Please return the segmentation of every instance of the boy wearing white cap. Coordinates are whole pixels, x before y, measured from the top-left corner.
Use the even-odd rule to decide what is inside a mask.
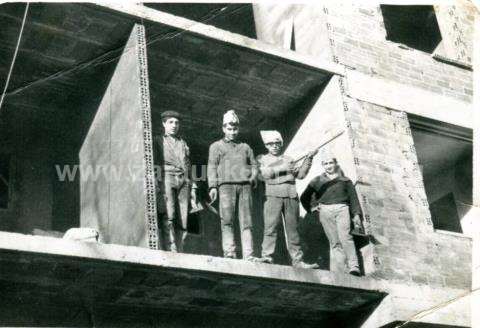
[[[223,127],[224,137],[210,145],[207,174],[208,174],[209,195],[212,203],[219,197],[219,212],[221,219],[222,245],[225,258],[236,258],[236,247],[234,237],[234,223],[237,207],[242,247],[242,255],[244,259],[255,261],[256,259],[253,255],[252,224],[252,185],[255,185],[258,169],[252,149],[245,143],[238,141],[239,125],[239,120],[234,111],[230,110],[223,116]]]
[[[261,131],[261,137],[269,153],[256,157],[260,167],[260,173],[265,183],[264,222],[264,237],[262,247],[262,261],[269,263],[273,263],[273,258],[277,237],[277,228],[282,220],[286,238],[287,247],[294,267],[303,268],[318,268],[317,264],[308,264],[303,261],[303,253],[300,246],[300,240],[297,228],[299,213],[299,204],[298,195],[296,189],[296,179],[302,179],[307,175],[312,163],[312,159],[315,155],[317,151],[310,152],[299,167],[296,167],[293,159],[288,156],[282,154],[283,140],[279,131]]]

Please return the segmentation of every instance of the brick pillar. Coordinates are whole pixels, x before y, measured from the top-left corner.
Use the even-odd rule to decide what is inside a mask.
[[[357,175],[357,189],[362,198],[366,219],[370,232],[376,240],[373,249],[374,270],[376,275],[389,279],[410,280],[421,283],[433,282],[442,283],[441,279],[430,274],[431,267],[422,263],[425,258],[432,256],[432,243],[422,240],[426,234],[433,232],[433,228],[426,195],[407,116],[404,112],[396,111],[345,96],[345,114],[350,128]]]

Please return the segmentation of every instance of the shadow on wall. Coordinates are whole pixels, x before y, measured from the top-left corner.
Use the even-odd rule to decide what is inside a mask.
[[[307,213],[304,218],[300,218],[299,225],[299,233],[301,237],[302,244],[302,248],[304,251],[304,257],[306,262],[317,262],[322,270],[329,270],[330,266],[329,264],[330,260],[329,243],[323,228],[316,215],[311,213]]]

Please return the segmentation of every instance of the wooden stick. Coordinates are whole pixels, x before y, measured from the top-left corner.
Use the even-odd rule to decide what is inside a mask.
[[[340,130],[338,131],[326,140],[319,145],[315,150],[318,150],[344,133],[344,130]],[[293,161],[294,163],[298,163],[300,161],[304,159],[308,156],[308,153],[304,155]]]

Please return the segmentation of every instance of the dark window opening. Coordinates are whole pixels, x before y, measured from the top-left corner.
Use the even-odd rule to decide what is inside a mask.
[[[0,209],[7,209],[9,204],[10,196],[10,156],[6,155],[0,154]]]
[[[442,39],[440,30],[438,24],[433,6],[425,5],[417,6],[380,5],[387,34],[387,40],[404,44],[412,48],[432,54]]]
[[[462,213],[461,208],[472,204],[472,130],[445,123],[409,115],[409,119],[417,157],[422,172],[423,180],[432,218],[433,228],[440,230],[462,233]]]
[[[448,194],[435,201],[430,204],[430,208],[432,220],[435,229],[450,231],[455,232],[462,233],[462,230],[456,204],[455,198],[453,193],[448,193]]]

